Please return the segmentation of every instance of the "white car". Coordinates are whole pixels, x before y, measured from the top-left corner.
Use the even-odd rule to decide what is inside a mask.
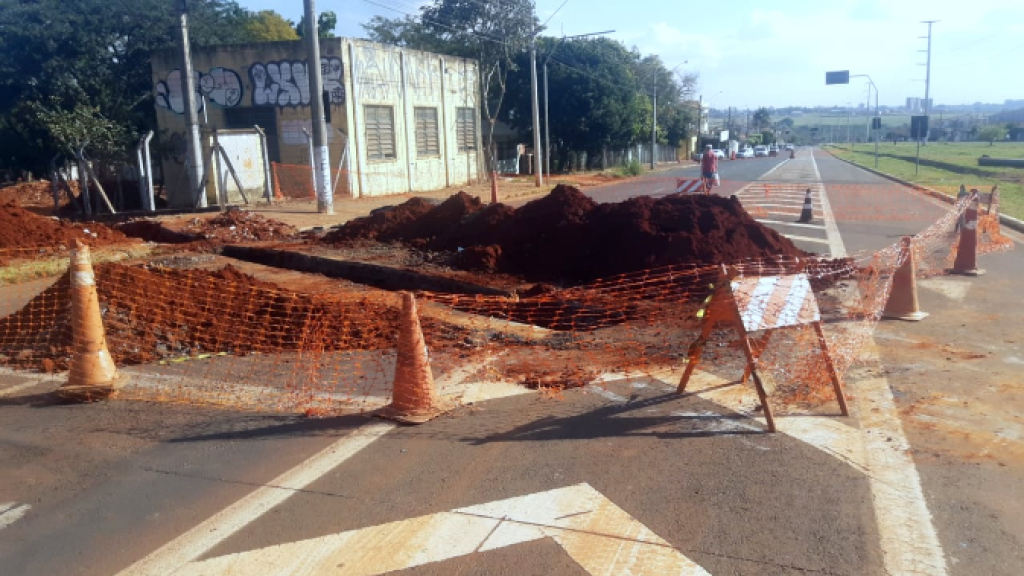
[[[755,157],[769,157],[769,151],[767,147],[762,145],[759,145],[754,148],[753,152]]]
[[[712,151],[718,159],[723,159],[725,158],[725,154],[723,150],[719,149],[713,149]]]
[[[751,148],[742,148],[737,153],[737,158],[753,158],[755,154]]]

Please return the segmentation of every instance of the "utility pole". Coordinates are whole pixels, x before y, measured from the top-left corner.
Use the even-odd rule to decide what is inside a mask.
[[[543,185],[543,176],[541,139],[539,113],[537,71],[536,60],[536,36],[531,40],[530,55],[531,83],[532,111],[532,118],[534,141],[534,163],[535,186],[539,188]]]
[[[312,127],[316,190],[318,213],[334,214],[333,203],[333,191],[331,187],[329,150],[327,143],[327,136],[325,124],[324,101],[317,15],[315,8],[315,0],[304,0],[306,27],[305,33],[308,44],[307,52],[308,60],[307,66],[310,86],[310,108]]]
[[[651,162],[650,166],[652,170],[656,168],[656,144],[657,122],[657,76],[654,80],[653,99],[653,112],[652,135]]]
[[[931,56],[932,34],[932,28],[933,24],[938,22],[939,20],[921,21],[928,25],[927,46],[926,72],[925,87],[925,93],[924,114],[927,119],[930,114],[930,70]],[[927,145],[928,137],[930,130],[930,125],[924,136],[924,145]]]
[[[180,13],[179,18],[179,26],[182,55],[181,89],[183,94],[185,113],[187,153],[186,169],[189,192],[195,207],[202,208],[207,207],[207,199],[203,184],[204,166],[200,128],[196,106],[196,91],[194,74],[191,59],[188,26],[188,0],[179,0]]]

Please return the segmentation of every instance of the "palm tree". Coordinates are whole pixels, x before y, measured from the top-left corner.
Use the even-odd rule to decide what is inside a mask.
[[[771,115],[768,109],[764,107],[760,107],[754,113],[752,119],[753,124],[757,132],[764,130],[770,127],[771,123]]]

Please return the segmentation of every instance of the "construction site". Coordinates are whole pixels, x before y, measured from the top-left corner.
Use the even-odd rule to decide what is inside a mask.
[[[918,208],[911,197],[871,209],[860,201],[889,194],[887,187],[846,184],[825,185],[800,176],[814,166],[816,151],[806,149],[757,180],[726,182],[720,194],[689,193],[686,178],[656,175],[583,189],[565,183],[502,203],[496,186],[490,200],[480,194],[405,196],[362,206],[338,223],[309,226],[308,202],[288,201],[194,213],[130,213],[90,220],[58,218],[46,181],[3,188],[0,210],[0,364],[8,377],[28,376],[50,388],[36,403],[84,408],[100,404],[134,406],[131,426],[146,426],[148,407],[173,406],[218,414],[282,415],[308,421],[376,417],[437,430],[464,422],[502,422],[495,400],[531,395],[541,413],[584,410],[593,400],[652,409],[712,399],[741,417],[690,409],[711,427],[698,434],[784,433],[814,443],[800,427],[869,418],[860,403],[874,402],[860,381],[873,360],[878,324],[886,318],[928,322],[918,300],[917,284],[979,275],[986,257],[1015,247],[1000,225],[998,189],[967,189],[942,210]],[[837,250],[830,227],[886,220],[917,230],[857,251]],[[823,230],[826,240],[786,232],[788,223]],[[125,573],[161,573],[136,566]],[[667,193],[642,192],[665,184]],[[906,345],[902,354],[915,355],[916,345]],[[895,340],[886,354],[901,354]]]

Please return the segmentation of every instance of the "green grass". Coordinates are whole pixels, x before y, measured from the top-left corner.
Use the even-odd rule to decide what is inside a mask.
[[[978,166],[977,159],[984,154],[995,157],[1024,158],[1024,143],[998,143],[994,146],[984,143],[932,143],[921,148],[921,164],[919,173],[915,173],[916,143],[900,143],[895,145],[890,142],[879,144],[879,164],[877,169],[884,173],[953,195],[960,184],[985,190],[999,184],[1002,212],[1017,218],[1024,218],[1024,168],[985,167]],[[837,156],[874,169],[874,144],[860,144],[853,147],[837,145],[830,148]]]
[[[846,116],[842,114],[832,116],[815,114],[807,114],[800,116],[790,116],[780,115],[772,120],[777,121],[787,117],[792,119],[796,127],[809,126],[817,126],[822,129],[827,129],[828,126],[836,126],[837,136],[845,139]],[[904,125],[910,126],[911,114],[898,114],[896,115],[882,115],[883,128],[897,128]],[[857,114],[849,118],[851,137],[865,136],[865,128],[867,120],[861,110]],[[947,121],[965,114],[943,114],[942,119]],[[932,122],[938,122],[938,114],[932,113]]]

